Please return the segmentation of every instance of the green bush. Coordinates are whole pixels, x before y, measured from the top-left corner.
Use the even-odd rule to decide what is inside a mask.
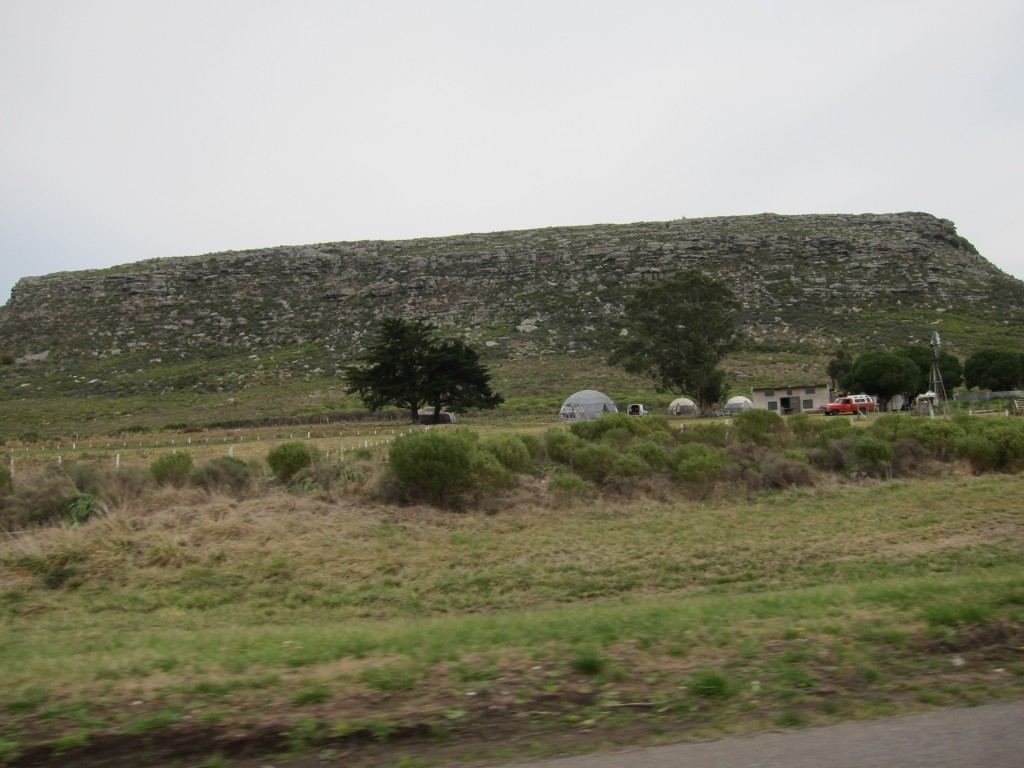
[[[700,443],[714,446],[723,447],[727,445],[729,441],[730,427],[725,422],[717,422],[700,424],[689,426],[685,429],[678,432],[676,438],[679,443]]]
[[[602,434],[600,439],[620,452],[633,441],[634,435],[628,428],[620,426],[612,429],[605,430]],[[637,420],[635,416],[632,420]]]
[[[994,443],[997,449],[998,459],[998,467],[999,471],[1013,472],[1018,471],[1024,464],[1024,423],[1018,420],[995,420],[983,419],[982,434]]]
[[[471,450],[469,468],[469,486],[477,502],[489,491],[505,488],[512,483],[513,473],[495,455],[483,450]]]
[[[670,465],[673,470],[673,477],[678,482],[700,485],[712,483],[719,478],[729,463],[728,453],[723,449],[699,443],[691,443],[680,446],[673,451],[670,457]]]
[[[916,427],[920,424],[920,419],[905,414],[887,413],[876,417],[866,430],[873,435],[892,443],[898,440],[915,436]]]
[[[853,445],[849,453],[849,457],[852,462],[851,468],[860,471],[875,475],[889,472],[893,455],[892,445],[885,441],[864,433]]]
[[[584,443],[578,446],[572,455],[572,467],[579,475],[588,480],[599,483],[604,481],[612,474],[614,465],[620,455],[618,451],[609,444],[600,442]]]
[[[785,421],[778,413],[764,409],[752,409],[741,412],[731,420],[735,437],[738,441],[753,443],[760,445],[772,445],[781,442],[787,433],[787,429]]]
[[[981,434],[974,433],[965,435],[957,440],[954,445],[954,453],[959,457],[967,460],[972,470],[976,474],[995,471],[999,468],[999,450],[993,441]]]
[[[823,419],[819,416],[815,416],[805,413],[801,413],[788,416],[788,425],[791,432],[799,444],[807,447],[819,445],[818,437],[822,431],[832,426],[831,421]]]
[[[572,456],[576,448],[580,443],[580,438],[573,433],[562,429],[552,428],[545,435],[545,447],[548,458],[559,463],[570,464],[572,460]]]
[[[63,521],[62,506],[66,498],[75,494],[77,489],[68,477],[61,471],[52,469],[37,475],[20,475],[12,493],[3,499],[2,514],[0,514],[0,529],[14,530],[37,525],[52,525]]]
[[[64,498],[60,505],[60,517],[66,523],[74,525],[83,523],[101,510],[101,505],[98,499],[90,493],[77,493]]]
[[[13,490],[13,481],[9,469],[5,466],[0,466],[0,497],[10,495]]]
[[[647,466],[649,470],[658,473],[666,471],[668,467],[669,454],[665,447],[657,443],[647,442],[641,442],[628,447],[625,454],[639,457]]]
[[[663,436],[670,439],[672,430],[667,418],[654,416],[640,417],[630,416],[623,413],[604,414],[599,419],[575,422],[570,427],[571,432],[584,441],[608,440],[618,442],[635,437],[648,437]]]
[[[481,444],[482,449],[493,456],[509,471],[515,473],[527,473],[533,468],[533,458],[527,445],[518,435],[508,434],[499,434],[486,439]]]
[[[267,463],[276,479],[283,483],[288,483],[299,471],[311,466],[319,459],[319,452],[313,447],[298,441],[281,443],[269,451],[267,458]]]
[[[916,440],[936,458],[943,461],[952,458],[955,442],[965,434],[963,427],[949,421],[930,419],[918,419],[913,424],[909,437]]]
[[[189,476],[189,483],[211,492],[220,492],[238,496],[244,495],[256,485],[256,475],[253,467],[240,459],[228,456],[211,459],[192,471]]]
[[[762,484],[769,487],[781,489],[813,485],[815,481],[814,474],[806,460],[799,460],[784,456],[773,456],[761,464],[759,472]]]
[[[155,481],[161,485],[172,485],[178,487],[182,486],[186,481],[192,468],[192,458],[190,454],[182,452],[167,454],[153,461],[150,466],[150,471]]]
[[[621,453],[614,459],[609,476],[616,478],[646,477],[652,474],[651,466],[641,456],[631,453]]]
[[[541,457],[543,450],[542,444],[540,439],[537,435],[530,433],[516,433],[516,437],[522,442],[527,449],[532,461],[536,461]]]
[[[588,493],[590,486],[584,479],[574,474],[564,474],[552,478],[548,483],[548,492],[564,498],[576,496],[583,497]]]
[[[470,432],[429,430],[412,433],[396,440],[389,450],[389,465],[390,473],[397,483],[402,501],[420,501],[437,506],[446,507],[458,506],[464,499],[465,495],[474,489],[472,474],[475,448],[475,435]]]

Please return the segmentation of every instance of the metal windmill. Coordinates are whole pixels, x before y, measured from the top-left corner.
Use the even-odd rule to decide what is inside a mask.
[[[936,406],[940,406],[944,404],[947,398],[942,379],[939,362],[941,343],[941,338],[939,332],[934,330],[930,344],[932,351],[932,356],[930,380],[930,389],[934,393],[935,397],[934,401]]]

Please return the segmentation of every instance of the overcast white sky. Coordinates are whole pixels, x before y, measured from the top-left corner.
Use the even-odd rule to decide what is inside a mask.
[[[329,241],[401,238],[552,226],[759,213],[843,213],[925,211],[948,219],[995,265],[1024,279],[1024,252],[1018,232],[1024,210],[1024,4],[1018,0],[721,0],[0,0],[0,304],[19,277],[110,266],[155,257]]]

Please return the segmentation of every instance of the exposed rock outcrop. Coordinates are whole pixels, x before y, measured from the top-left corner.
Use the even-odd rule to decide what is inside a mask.
[[[937,312],[967,312],[1004,321],[1022,314],[1024,285],[993,267],[949,222],[924,213],[784,216],[772,214],[514,231],[424,239],[318,244],[149,260],[110,269],[55,274],[20,280],[0,314],[0,347],[21,356],[49,352],[51,360],[140,352],[154,356],[185,356],[214,348],[246,352],[316,341],[343,356],[360,349],[374,318],[383,314],[427,318],[472,340],[516,354],[583,351],[598,348],[619,326],[621,306],[632,285],[686,268],[696,268],[727,281],[744,304],[744,328],[754,343],[795,344],[829,350],[866,316],[902,312],[908,323],[924,323]]]

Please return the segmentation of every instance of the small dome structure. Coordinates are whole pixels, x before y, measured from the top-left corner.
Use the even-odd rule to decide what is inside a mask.
[[[698,410],[696,404],[692,399],[684,397],[680,397],[673,400],[668,407],[668,414],[673,416],[688,415],[692,415],[696,414]]]
[[[568,397],[560,408],[559,417],[561,421],[572,421],[596,419],[606,413],[618,413],[617,405],[602,393],[595,390],[582,390]]]
[[[750,398],[743,396],[734,396],[728,400],[723,410],[728,415],[732,415],[747,410],[753,409],[753,403]]]

